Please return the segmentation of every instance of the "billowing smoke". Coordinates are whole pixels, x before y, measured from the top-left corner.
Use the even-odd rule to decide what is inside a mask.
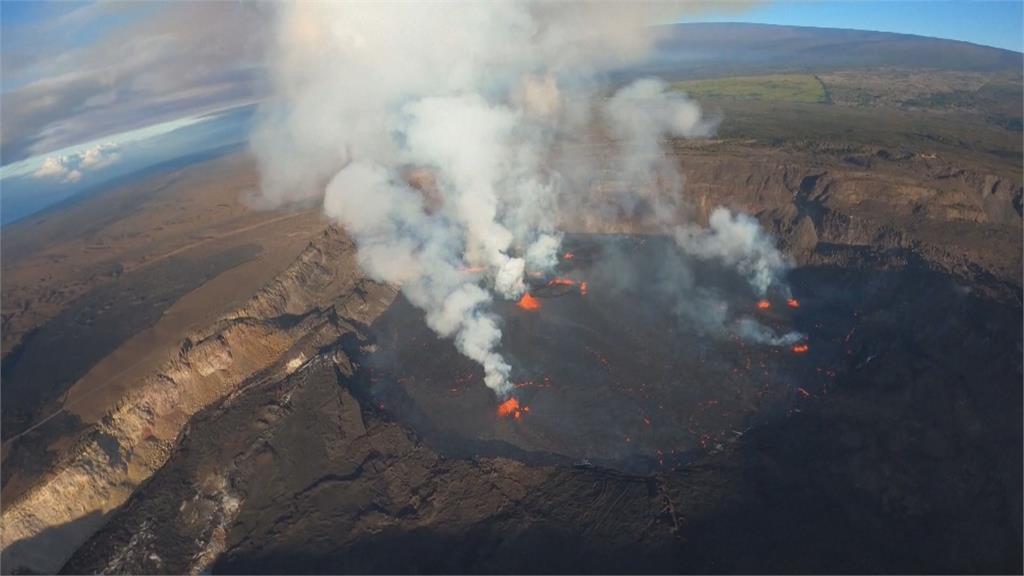
[[[735,325],[735,333],[742,338],[754,342],[776,346],[787,346],[795,344],[803,339],[804,335],[798,332],[791,332],[781,335],[777,335],[774,331],[750,318],[740,318]]]
[[[510,391],[510,366],[499,353],[500,321],[490,309],[493,295],[512,300],[524,294],[526,272],[549,272],[558,262],[562,223],[594,214],[630,219],[646,213],[666,233],[685,211],[678,168],[663,146],[667,139],[711,135],[717,123],[702,116],[699,106],[658,79],[636,80],[607,96],[605,74],[644,57],[661,28],[650,26],[673,21],[688,4],[622,3],[540,3],[392,4],[327,2],[280,4],[276,40],[269,56],[274,96],[264,107],[251,142],[262,172],[262,199],[268,205],[323,199],[325,213],[344,226],[358,244],[360,265],[372,278],[400,285],[408,300],[425,311],[428,324],[442,336],[452,337],[461,352],[484,366],[486,384],[501,396]],[[685,228],[684,248],[738,266],[759,286],[777,279],[767,252],[757,246],[765,237],[748,233],[746,244],[728,238],[731,227],[748,225],[748,220],[726,217],[725,229],[704,233]],[[589,182],[611,170],[618,186],[602,198],[592,197]],[[608,153],[596,154],[580,148],[596,133],[611,143]]]
[[[359,241],[358,261],[367,274],[376,279],[400,285],[409,301],[426,311],[428,325],[442,336],[455,336],[459,350],[485,367],[485,383],[501,395],[507,392],[510,367],[495,351],[501,336],[497,318],[485,309],[491,298],[490,294],[478,285],[473,277],[458,266],[463,250],[458,228],[428,213],[419,194],[379,164],[354,160],[342,170],[328,184],[324,204],[326,214],[336,219]]]
[[[710,215],[708,229],[692,225],[677,226],[675,233],[677,243],[686,252],[698,258],[717,260],[736,269],[745,276],[760,296],[765,296],[772,285],[785,289],[780,276],[789,267],[789,263],[755,219],[745,214],[735,214],[719,206]]]
[[[716,207],[709,216],[708,228],[704,228],[691,224],[677,225],[674,230],[675,243],[683,252],[701,260],[712,260],[734,269],[745,278],[757,295],[763,298],[773,286],[787,299],[791,297],[790,289],[781,277],[791,266],[791,262],[776,247],[772,238],[766,233],[755,219],[745,214],[732,212],[722,207]],[[803,339],[804,335],[798,332],[790,332],[779,336],[770,328],[749,317],[743,317],[729,325],[728,331],[748,341],[774,346],[789,346]],[[716,316],[716,326],[727,328],[724,312]]]

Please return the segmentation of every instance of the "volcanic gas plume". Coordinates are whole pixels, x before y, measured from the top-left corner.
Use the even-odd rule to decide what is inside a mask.
[[[262,174],[261,192],[269,205],[321,198],[327,215],[342,224],[358,245],[360,264],[370,278],[399,285],[410,302],[425,312],[428,325],[441,336],[452,338],[461,353],[483,365],[486,384],[501,398],[511,390],[512,367],[501,353],[502,326],[492,309],[493,297],[519,301],[520,307],[536,311],[541,304],[527,292],[528,279],[550,275],[559,261],[563,223],[618,218],[629,221],[644,212],[659,232],[675,236],[681,251],[735,267],[763,297],[773,288],[788,297],[782,278],[788,263],[752,218],[720,208],[712,212],[709,229],[682,219],[688,211],[677,166],[663,147],[667,139],[710,136],[718,123],[702,114],[697,104],[659,79],[646,77],[623,86],[602,86],[607,73],[644,57],[658,32],[657,23],[675,20],[686,4],[545,3],[515,2],[465,4],[453,11],[429,4],[377,5],[339,2],[279,4],[275,44],[269,55],[273,95],[263,107],[252,143]],[[698,312],[682,316],[689,322],[710,322],[709,334],[732,334],[774,345],[788,345],[795,335],[776,336],[752,319],[729,319],[725,310],[713,318]],[[592,174],[612,172],[617,184],[609,194],[595,194],[583,183]],[[580,151],[596,129],[613,143],[601,158]],[[699,308],[719,308],[712,291],[702,289]],[[689,300],[696,285],[679,286],[679,298]]]

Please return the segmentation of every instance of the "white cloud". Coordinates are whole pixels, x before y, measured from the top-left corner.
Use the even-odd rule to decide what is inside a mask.
[[[59,178],[64,176],[68,172],[63,162],[61,157],[51,156],[46,158],[41,166],[33,175],[37,178]]]
[[[159,123],[93,140],[80,144],[53,151],[47,155],[39,155],[0,166],[0,182],[8,178],[32,176],[36,174],[47,160],[52,157],[57,158],[81,154],[89,149],[106,144],[114,144],[119,148],[134,143],[150,140],[154,138],[185,127],[211,120],[226,112],[238,109],[235,107],[228,107],[203,114]]]
[[[40,155],[55,155],[57,150],[152,123],[190,116],[258,98],[264,78],[263,68],[258,65],[264,37],[263,27],[277,8],[269,4],[228,2],[102,2],[74,11],[75,16],[4,27],[4,89],[0,97],[4,112],[0,130],[0,157],[7,164]],[[224,34],[224,24],[229,21],[235,33]],[[92,41],[66,41],[85,35]]]
[[[120,159],[119,146],[113,143],[107,142],[66,155],[46,157],[39,168],[32,174],[35,178],[61,181],[67,183],[75,183],[81,180],[86,172],[101,170],[114,164]]]
[[[110,143],[105,143],[89,149],[81,154],[79,166],[83,169],[98,170],[109,166],[117,162],[120,158],[117,145]]]

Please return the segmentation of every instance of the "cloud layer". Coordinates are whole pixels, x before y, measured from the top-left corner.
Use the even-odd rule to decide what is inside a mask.
[[[104,143],[86,149],[80,152],[59,156],[50,156],[46,157],[39,169],[33,173],[33,178],[70,183],[79,182],[85,173],[104,169],[114,164],[120,160],[119,147],[113,143]]]
[[[5,25],[0,54],[0,70],[4,78],[0,132],[0,157],[5,164],[107,135],[253,99],[262,94],[263,73],[260,61],[269,13],[268,6],[248,3],[198,2],[105,3],[69,4],[60,15],[21,25]]]

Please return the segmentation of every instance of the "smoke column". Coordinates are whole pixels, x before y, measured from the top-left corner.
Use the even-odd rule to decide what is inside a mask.
[[[784,288],[780,276],[790,265],[755,219],[744,214],[734,214],[720,207],[713,210],[709,218],[709,227],[705,229],[692,225],[678,226],[675,231],[676,243],[687,253],[700,258],[717,260],[736,269],[746,277],[759,296],[765,296],[772,285]]]
[[[607,72],[644,58],[662,27],[650,26],[674,21],[692,5],[643,3],[562,3],[371,4],[329,2],[278,4],[276,36],[268,55],[273,97],[262,107],[251,145],[260,165],[262,200],[269,205],[322,200],[326,214],[345,227],[357,242],[359,263],[371,278],[399,285],[410,302],[425,311],[428,324],[441,336],[452,337],[459,351],[484,366],[486,384],[500,397],[509,393],[511,368],[498,351],[501,338],[500,320],[489,309],[494,296],[512,300],[525,292],[524,274],[549,271],[556,263],[561,239],[558,223],[585,216],[576,211],[608,211],[628,219],[639,205],[656,214],[659,228],[671,233],[683,208],[680,174],[663,149],[665,138],[707,136],[716,128],[694,102],[655,79],[636,80],[608,97],[604,82]],[[739,267],[760,290],[778,278],[774,270],[783,260],[758,247],[765,238],[754,231],[734,242],[730,229],[757,224],[725,213],[707,233],[688,225],[676,233],[683,249]],[[577,184],[582,176],[611,169],[620,183],[620,193],[595,201]],[[596,125],[615,143],[611,159],[564,152],[588,138]],[[569,215],[559,207],[575,206]]]

